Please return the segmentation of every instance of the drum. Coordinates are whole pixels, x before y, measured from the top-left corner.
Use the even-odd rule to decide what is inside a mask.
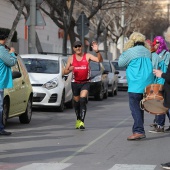
[[[141,109],[142,109],[148,112],[149,113],[157,115],[166,114],[166,113],[168,110],[168,108],[164,107],[163,104],[164,99],[163,96],[163,85],[159,84],[150,84],[152,85],[148,85],[145,89],[144,96],[141,102]]]

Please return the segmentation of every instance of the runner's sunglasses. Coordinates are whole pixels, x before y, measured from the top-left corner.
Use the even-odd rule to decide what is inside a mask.
[[[75,48],[79,47],[80,49],[81,45],[75,45],[74,48]]]

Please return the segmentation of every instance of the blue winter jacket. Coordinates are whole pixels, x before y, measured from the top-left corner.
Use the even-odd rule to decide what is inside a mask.
[[[126,71],[126,75],[128,83],[128,92],[137,93],[144,93],[145,87],[151,84],[153,84],[154,79],[152,62],[151,61],[151,53],[148,49],[141,45],[139,45],[128,49],[127,51],[123,52],[119,58],[118,65],[119,63],[119,67],[123,67],[125,66],[127,67]]]

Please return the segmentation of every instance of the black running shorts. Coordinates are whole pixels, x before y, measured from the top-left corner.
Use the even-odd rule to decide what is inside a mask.
[[[83,90],[85,90],[89,91],[90,87],[90,82],[82,83],[81,84],[79,83],[73,82],[71,83],[73,95],[76,96],[80,96],[80,92]]]

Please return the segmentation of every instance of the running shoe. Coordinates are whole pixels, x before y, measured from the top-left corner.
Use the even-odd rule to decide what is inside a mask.
[[[80,120],[76,120],[75,128],[78,129],[79,129],[80,125],[81,120],[80,122]]]
[[[152,127],[156,128],[157,126],[157,124],[155,123],[151,124],[150,127]]]
[[[155,128],[153,130],[149,130],[150,133],[164,133],[164,128],[162,127],[159,127]]]
[[[170,162],[162,164],[161,163],[162,168],[166,169],[170,169]]]
[[[166,133],[170,133],[170,125],[167,129],[166,128],[164,132]]]
[[[81,121],[80,120],[79,129],[84,130],[85,128],[84,123]]]

